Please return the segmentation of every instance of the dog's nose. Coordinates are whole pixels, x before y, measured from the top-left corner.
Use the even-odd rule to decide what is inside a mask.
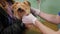
[[[20,8],[19,7],[17,11],[22,12],[24,12],[24,10]]]

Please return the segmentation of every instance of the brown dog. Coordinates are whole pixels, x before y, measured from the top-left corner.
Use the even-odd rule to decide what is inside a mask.
[[[22,19],[23,15],[28,15],[30,12],[30,3],[27,1],[23,1],[25,2],[17,2],[12,5],[12,9],[15,17],[19,19]]]

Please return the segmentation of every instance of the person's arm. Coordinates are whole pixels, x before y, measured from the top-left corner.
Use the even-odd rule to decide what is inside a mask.
[[[60,23],[59,19],[60,21],[60,16],[57,15],[47,14],[37,9],[33,8],[31,8],[31,13],[34,13],[32,14],[37,15],[46,20],[52,23],[59,24]]]
[[[60,22],[60,16],[56,15],[48,14],[41,12],[40,12],[39,16],[44,19],[52,23],[59,24]]]
[[[31,14],[27,15],[29,16],[23,16],[22,21],[23,23],[28,24],[32,24],[38,28],[44,33],[42,34],[57,34],[57,32],[44,25],[39,21],[38,20],[38,19]]]
[[[36,20],[34,25],[40,29],[43,33],[44,34],[57,34],[57,31],[55,31],[42,24],[40,21]]]

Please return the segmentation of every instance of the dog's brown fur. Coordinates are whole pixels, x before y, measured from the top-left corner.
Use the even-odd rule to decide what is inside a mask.
[[[25,2],[17,2],[12,5],[12,9],[15,17],[18,17],[16,18],[21,19],[23,15],[29,14],[30,12],[30,3],[27,1],[23,1]],[[19,10],[19,8],[23,10],[19,12],[18,8]]]

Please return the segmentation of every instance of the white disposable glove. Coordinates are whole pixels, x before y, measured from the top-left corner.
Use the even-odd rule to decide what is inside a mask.
[[[31,7],[31,11],[34,15],[38,16],[36,15],[39,15],[40,11],[41,10],[37,9]]]
[[[22,21],[23,23],[28,24],[35,24],[35,21],[38,19],[31,14],[30,14],[26,16],[23,16]]]

